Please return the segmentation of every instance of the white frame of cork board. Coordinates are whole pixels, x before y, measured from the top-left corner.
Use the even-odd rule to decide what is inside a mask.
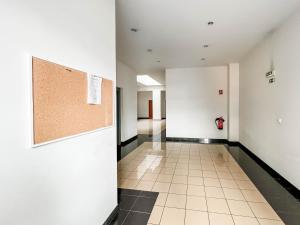
[[[29,98],[29,102],[30,124],[30,146],[31,148],[35,148],[46,145],[54,143],[59,142],[73,138],[94,133],[108,129],[113,128],[115,125],[115,83],[116,82],[112,81],[112,96],[112,102],[113,100],[112,107],[112,124],[108,126],[103,127],[88,131],[83,132],[76,134],[67,136],[49,141],[44,142],[36,144],[34,141],[34,111],[33,90],[33,73],[32,75],[33,70],[32,65],[33,67],[33,58],[37,58],[41,59],[60,65],[60,64],[55,62],[55,60],[50,59],[46,57],[37,56],[35,55],[27,54],[26,59],[27,57],[28,72],[27,70],[28,76],[28,80]],[[108,78],[102,77],[106,80]],[[72,68],[71,66],[68,68]],[[67,67],[69,66],[64,66]]]

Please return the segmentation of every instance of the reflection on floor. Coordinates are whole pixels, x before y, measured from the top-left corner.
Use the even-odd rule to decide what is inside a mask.
[[[138,134],[156,135],[160,134],[164,129],[165,131],[166,125],[166,120],[159,120],[143,119],[139,119],[138,122]]]
[[[123,188],[159,192],[155,205],[148,222],[149,224],[172,225],[192,225],[196,224],[217,225],[280,225],[284,224],[266,200],[239,165],[223,145],[207,145],[169,142],[165,143],[159,142],[145,142],[129,154],[118,163],[119,187]]]

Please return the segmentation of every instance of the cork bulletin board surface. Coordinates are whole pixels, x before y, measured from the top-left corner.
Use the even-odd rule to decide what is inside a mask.
[[[32,59],[32,71],[33,117],[33,140],[34,144],[39,144],[56,140],[95,130],[113,125],[113,83],[111,80],[103,79],[102,84],[102,101],[100,105],[93,105],[87,104],[87,74],[83,72],[34,57]]]

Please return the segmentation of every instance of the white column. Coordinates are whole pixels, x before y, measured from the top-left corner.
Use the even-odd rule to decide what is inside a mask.
[[[153,90],[153,118],[155,120],[161,120],[161,90]]]
[[[239,141],[239,64],[237,63],[231,63],[233,64],[229,64],[229,68],[228,77],[229,77],[228,82],[229,89],[228,94],[229,92],[228,101],[228,140],[231,141]]]

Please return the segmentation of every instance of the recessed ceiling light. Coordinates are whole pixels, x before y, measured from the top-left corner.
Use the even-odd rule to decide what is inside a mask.
[[[205,61],[207,59],[205,58],[201,58],[202,61]]]
[[[210,46],[206,44],[202,46],[204,47],[202,48],[208,48]]]
[[[210,21],[206,24],[208,24],[208,26],[210,26],[214,25],[214,22],[212,21]]]
[[[154,50],[150,49],[147,49],[147,52],[152,52]]]
[[[137,82],[142,84],[146,86],[152,86],[161,85],[161,84],[152,78],[148,75],[137,75]]]
[[[131,28],[130,31],[134,32],[138,32],[139,30],[136,28]]]

